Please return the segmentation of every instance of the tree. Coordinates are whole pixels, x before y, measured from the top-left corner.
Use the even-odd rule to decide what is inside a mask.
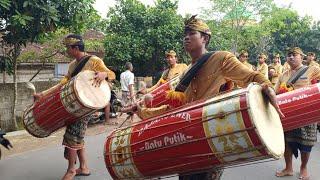
[[[94,11],[92,6],[93,0],[74,0],[62,1],[58,0],[42,1],[35,1],[31,0],[21,1],[11,1],[5,0],[0,2],[0,31],[4,40],[0,42],[9,48],[9,52],[5,55],[7,60],[12,61],[14,86],[14,101],[12,111],[12,116],[13,124],[11,129],[17,129],[16,115],[17,89],[16,77],[18,58],[21,52],[21,47],[29,42],[33,42],[44,33],[55,31],[59,27],[67,27],[75,31],[80,31],[83,27],[81,22],[85,21],[86,17],[84,14],[88,14],[93,11]]]
[[[297,12],[292,10],[288,8],[280,8],[274,7],[271,14],[263,18],[261,24],[261,28],[270,30],[270,36],[272,39],[270,46],[270,53],[280,53],[284,54],[288,48],[296,46],[300,46],[304,50],[303,43],[310,32],[312,23],[312,18],[307,16],[303,17],[300,17]],[[308,42],[309,44],[309,39]]]
[[[223,49],[229,49],[234,52],[237,52],[239,48],[242,44],[242,42],[246,41],[244,34],[245,28],[248,26],[256,26],[260,18],[265,14],[269,13],[273,5],[272,0],[211,0],[213,6],[205,11],[204,16],[207,19],[215,19],[218,23],[219,26],[215,26],[218,30],[217,34],[212,36],[217,36],[218,40],[222,40]]]
[[[314,23],[309,31],[308,30],[302,38],[301,43],[301,47],[304,49],[302,50],[314,52],[318,54],[317,56],[319,60],[320,52],[320,43],[319,39],[320,35],[320,21],[316,21],[318,22],[314,22]]]
[[[163,0],[157,0],[154,7],[147,6],[136,0],[118,0],[117,5],[113,8],[111,8],[107,16],[109,23],[108,29],[105,40],[106,59],[106,64],[121,67],[128,61],[132,61],[137,75],[155,75],[155,72],[160,71],[165,62],[163,62],[165,51],[173,49],[181,56],[183,56],[182,49],[183,18],[177,14],[177,1]]]

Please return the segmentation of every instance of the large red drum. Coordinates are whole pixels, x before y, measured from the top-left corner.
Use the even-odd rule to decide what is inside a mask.
[[[66,84],[54,90],[37,101],[31,106],[24,111],[23,122],[26,130],[33,136],[41,138],[48,136],[55,131],[69,124],[73,123],[77,120],[92,113],[97,110],[105,107],[109,102],[111,94],[109,86],[107,82],[103,81],[100,87],[96,87],[92,86],[93,79],[96,74],[92,71],[85,71],[80,73]]]
[[[272,157],[278,159],[283,155],[284,149],[284,136],[279,116],[271,104],[265,100],[261,92],[261,86],[252,84],[246,89],[241,89],[211,98],[205,101],[199,101],[172,111],[160,116],[143,121],[131,126],[114,130],[111,134],[107,136],[104,149],[104,154],[106,166],[111,175],[115,179],[120,179],[141,178],[162,176],[179,173],[187,173],[205,170],[215,167],[223,167]]]
[[[320,101],[317,99],[320,99],[320,83],[314,84],[307,87],[302,88],[289,92],[283,94],[277,95],[277,100],[281,110],[286,117],[281,119],[283,126],[284,131],[288,131],[294,129],[307,125],[318,122],[320,121],[320,107]],[[163,84],[150,93],[153,95],[152,107],[156,107],[165,104],[170,104],[170,101],[166,98],[166,94],[169,90],[173,90],[179,81],[178,77],[170,81]]]
[[[286,117],[281,119],[284,131],[288,131],[294,129],[318,122],[320,121],[320,84],[314,84],[309,86],[291,91],[283,94],[277,95],[277,100],[281,110]]]
[[[164,104],[170,104],[169,98],[168,100],[167,97],[167,92],[171,90],[174,90],[177,85],[178,84],[180,80],[179,76],[178,76],[174,78],[165,83],[162,84],[151,92],[149,93],[152,95],[153,99],[151,104],[147,104],[148,107],[157,107]]]

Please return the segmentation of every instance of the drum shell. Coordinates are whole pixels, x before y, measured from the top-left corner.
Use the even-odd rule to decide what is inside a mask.
[[[164,104],[170,104],[170,101],[166,98],[167,94],[168,91],[173,90],[174,90],[178,83],[180,79],[179,77],[176,77],[167,82],[162,84],[151,92],[150,93],[152,96],[153,97],[152,104],[147,104],[147,107],[156,107],[160,106]]]
[[[320,97],[319,83],[312,85],[289,92],[283,94],[277,95],[277,100],[281,110],[284,114],[286,118],[281,118],[281,123],[282,121],[284,131],[287,131],[302,127],[310,124],[315,123],[320,121],[320,109],[316,108],[320,106],[320,101],[317,101]],[[160,105],[166,104],[170,104],[170,100],[166,99],[166,94],[165,92],[170,90],[170,82],[167,82],[152,92],[154,99],[152,107],[156,107]]]
[[[278,95],[277,96],[277,101],[279,105],[281,110],[285,116],[285,117],[281,119],[284,131],[287,131],[298,128],[315,123],[320,122],[320,100],[319,102],[320,96],[319,83],[308,86],[292,91]]]
[[[206,101],[198,101],[180,109],[152,119],[141,122],[131,127],[116,130],[107,137],[104,149],[105,162],[111,176],[115,179],[123,179],[161,176],[178,173],[189,173],[193,171],[200,171],[214,167],[227,166],[232,164],[242,163],[254,159],[263,159],[275,156],[267,152],[250,119],[250,112],[248,111],[247,94],[244,93],[239,96],[230,99],[225,102],[220,101],[212,105]],[[235,110],[238,109],[234,114],[223,114],[226,112]],[[236,92],[225,95],[227,99],[233,96]],[[213,127],[217,127],[215,134],[211,132]],[[232,128],[235,133],[228,133]],[[221,113],[216,111],[220,106]],[[228,146],[228,143],[234,143],[233,146]],[[234,105],[234,109],[230,108],[230,104]],[[213,119],[207,119],[204,117],[210,117]],[[228,120],[233,121],[228,124]],[[221,99],[226,98],[222,96]]]
[[[89,81],[94,75],[94,71],[85,71],[80,73],[74,78],[69,81],[64,85],[54,89],[34,103],[33,105],[25,110],[23,117],[23,122],[26,130],[33,136],[41,138],[49,136],[50,134],[63,127],[73,123],[78,120],[90,114],[95,111],[104,107],[110,99],[110,90],[108,85],[106,81],[102,82],[101,86],[97,88],[87,88],[90,90],[104,87],[103,92],[109,92],[99,98],[107,99],[99,102],[99,107],[91,106],[92,103],[88,104],[84,104],[85,99],[83,97],[85,92],[81,91],[79,85],[84,84],[80,81],[87,81],[85,82],[91,85]],[[105,100],[106,104],[101,105]],[[100,91],[96,92],[101,95]]]

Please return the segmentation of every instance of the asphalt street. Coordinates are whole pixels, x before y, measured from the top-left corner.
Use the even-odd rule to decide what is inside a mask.
[[[49,145],[42,148],[8,156],[0,160],[0,180],[54,180],[61,179],[67,167],[67,163],[63,157],[63,147],[59,145]],[[300,160],[294,160],[295,175],[291,177],[278,178],[274,176],[276,170],[281,170],[284,164],[284,159],[279,160],[273,160],[262,163],[257,163],[249,165],[225,169],[221,180],[257,180],[255,179],[263,180],[291,180],[298,179],[298,176]],[[106,133],[95,135],[86,137],[89,163],[92,175],[88,177],[76,177],[75,180],[107,180],[112,179],[105,166],[103,156],[103,149]],[[319,143],[313,148],[309,164],[309,170],[312,180],[320,180],[320,165],[319,161],[320,153],[320,146]],[[173,180],[179,179],[175,176],[166,179]]]

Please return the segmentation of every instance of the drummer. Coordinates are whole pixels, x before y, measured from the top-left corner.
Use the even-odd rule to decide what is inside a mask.
[[[186,79],[188,81],[181,81],[175,89],[184,93],[187,103],[202,99],[205,99],[213,95],[216,95],[221,92],[222,87],[224,87],[227,82],[231,80],[244,87],[245,86],[252,82],[262,83],[263,91],[269,98],[271,102],[281,116],[283,116],[276,102],[276,97],[270,81],[260,73],[252,70],[248,68],[235,57],[231,52],[223,51],[219,51],[208,54],[207,47],[211,37],[211,32],[207,24],[193,16],[185,22],[184,41],[184,48],[190,55],[192,59],[192,64],[188,71],[183,75],[182,79]],[[182,175],[179,179],[220,179],[222,172],[214,169],[209,172],[187,175]],[[149,116],[152,112],[150,110],[142,109],[137,108],[139,113],[148,113]],[[162,112],[158,108],[153,115],[154,116],[158,115],[157,113]]]
[[[172,50],[171,50],[167,52],[166,51],[165,56],[166,60],[169,67],[163,72],[161,77],[157,83],[146,91],[145,93],[148,93],[152,91],[158,87],[162,84],[180,75],[184,72],[185,72],[188,67],[186,64],[182,63],[177,63],[178,59],[177,58],[176,52]]]
[[[284,155],[285,163],[285,168],[281,171],[275,173],[277,177],[289,176],[293,176],[292,155],[294,155],[297,159],[299,149],[301,156],[301,161],[299,179],[305,180],[309,179],[309,175],[307,171],[307,163],[309,159],[312,147],[317,141],[317,128],[316,124],[312,124],[307,126],[289,131],[285,133],[285,151]],[[304,54],[300,48],[296,47],[290,49],[287,54],[287,61],[291,68],[285,72],[280,76],[278,81],[275,87],[277,93],[281,91],[280,89],[287,85],[291,84],[294,89],[299,89],[317,82],[320,78],[320,68],[316,66],[307,67],[302,64]],[[298,78],[294,83],[291,79],[295,79]],[[305,67],[305,71],[301,71],[304,69]]]
[[[82,71],[87,70],[95,71],[96,73],[92,86],[100,86],[101,82],[106,79],[111,80],[115,79],[115,74],[105,66],[103,60],[95,56],[90,55],[85,52],[85,47],[83,39],[80,35],[70,34],[65,38],[63,43],[66,48],[66,52],[68,56],[75,59],[69,64],[68,70],[68,74],[63,78],[59,84],[43,92],[34,95],[36,100],[55,89],[60,87],[65,84],[73,77]],[[63,138],[63,143],[62,143],[65,147],[65,157],[68,161],[68,167],[67,171],[61,180],[72,180],[76,176],[86,176],[90,175],[90,171],[88,167],[84,144],[84,136],[87,128],[88,120],[85,118],[75,122],[75,123],[67,126],[66,131]],[[80,166],[77,170],[75,167],[75,163],[78,155]]]

